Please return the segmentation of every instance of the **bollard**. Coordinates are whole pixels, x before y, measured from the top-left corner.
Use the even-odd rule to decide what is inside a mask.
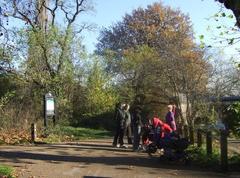
[[[201,147],[202,145],[202,134],[200,129],[198,129],[197,132],[197,147]]]
[[[37,136],[37,134],[36,123],[32,123],[31,126],[31,140],[33,144],[36,140]]]
[[[56,115],[54,115],[52,119],[53,119],[53,127],[57,126],[56,125]]]
[[[206,138],[206,143],[207,155],[211,155],[212,153],[212,132],[211,131],[207,131]]]
[[[228,154],[227,143],[228,145],[227,140],[227,131],[225,130],[220,130],[220,140],[221,156],[221,165],[222,171],[226,172],[228,169]]]

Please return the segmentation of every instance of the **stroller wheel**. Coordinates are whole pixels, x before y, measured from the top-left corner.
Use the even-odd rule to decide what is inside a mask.
[[[146,147],[146,151],[151,157],[153,153],[156,153],[157,149],[156,145],[152,144],[150,144]]]
[[[150,157],[152,157],[153,156],[151,152],[147,152]]]

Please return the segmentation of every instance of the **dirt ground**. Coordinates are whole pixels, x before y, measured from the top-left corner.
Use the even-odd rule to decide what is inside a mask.
[[[181,178],[201,178],[205,177],[214,178],[219,178],[226,177],[235,178],[240,177],[240,173],[229,173],[225,174],[217,172],[204,171],[199,169],[194,168],[190,165],[174,164],[167,164],[160,161],[158,154],[150,157],[146,153],[140,152],[132,152],[131,148],[113,148],[111,145],[112,140],[98,140],[84,141],[76,143],[54,144],[49,145],[43,144],[27,146],[0,146],[0,163],[13,166],[16,171],[19,178],[73,178],[111,178],[109,177],[118,178],[172,178],[176,177]]]

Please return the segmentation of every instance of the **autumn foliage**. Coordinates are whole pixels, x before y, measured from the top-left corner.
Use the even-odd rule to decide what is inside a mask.
[[[182,94],[186,95],[187,109],[183,109],[180,114],[180,117],[183,118],[183,112],[187,112],[189,118],[193,118],[193,113],[189,109],[198,95],[200,95],[206,91],[206,86],[208,79],[208,73],[209,65],[204,58],[204,51],[200,49],[194,41],[193,34],[193,30],[188,16],[175,9],[165,6],[160,3],[154,3],[153,5],[149,5],[146,9],[140,8],[133,10],[131,14],[126,14],[121,21],[108,28],[103,29],[99,37],[99,42],[97,45],[97,53],[105,56],[109,71],[122,76],[118,78],[120,83],[124,84],[121,92],[126,95],[125,93],[131,93],[132,100],[140,94],[144,96],[145,100],[143,104],[151,108],[156,108],[160,111],[163,106],[173,100],[180,107],[182,103],[177,99]],[[181,122],[189,123],[191,119],[190,120]]]

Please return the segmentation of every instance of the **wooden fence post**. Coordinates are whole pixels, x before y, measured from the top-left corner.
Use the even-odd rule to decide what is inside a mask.
[[[36,140],[37,134],[37,130],[36,126],[37,128],[36,123],[32,123],[31,126],[31,140],[33,144]]]
[[[211,155],[212,153],[212,132],[211,131],[207,131],[206,138],[206,143],[207,155]]]
[[[200,129],[197,129],[197,147],[201,147],[202,145],[202,134]]]
[[[227,140],[227,131],[225,130],[220,130],[220,140],[221,156],[221,167],[223,171],[227,171],[228,169],[228,154],[227,143],[228,145]]]

